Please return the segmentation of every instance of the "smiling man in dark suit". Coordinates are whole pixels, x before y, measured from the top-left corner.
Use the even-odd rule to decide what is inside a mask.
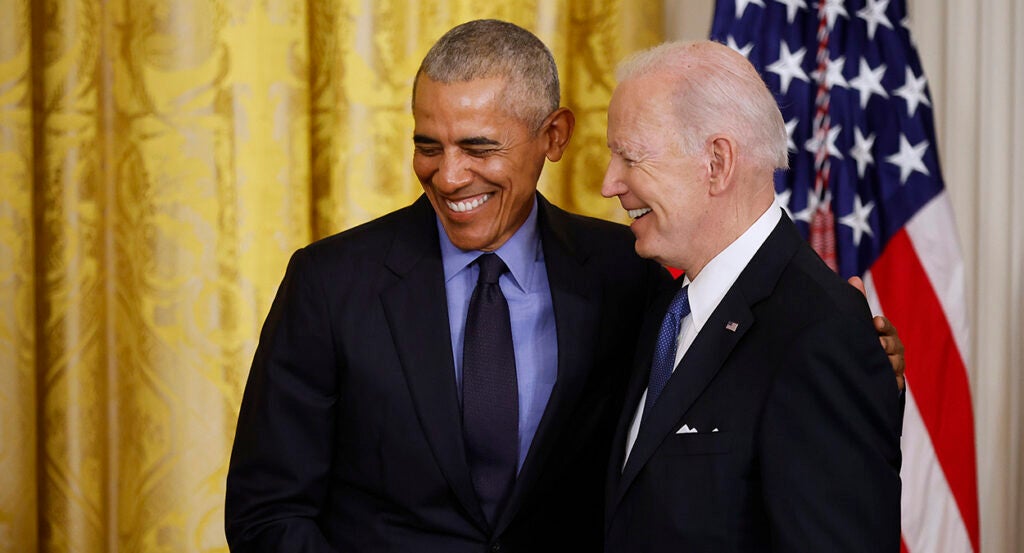
[[[474,21],[452,29],[431,48],[417,75],[413,97],[415,170],[425,192],[413,205],[299,250],[293,257],[265,325],[244,394],[228,478],[225,527],[232,551],[370,552],[595,551],[601,548],[603,478],[614,427],[642,314],[652,290],[669,280],[662,267],[634,255],[632,234],[623,226],[568,213],[552,205],[535,191],[543,165],[560,160],[573,132],[574,114],[560,106],[557,71],[549,50],[530,32],[500,21]],[[486,254],[496,254],[499,292],[479,278]],[[478,313],[473,300],[476,289],[496,302]],[[471,322],[474,315],[485,323],[504,318],[499,329]]]
[[[776,103],[754,68],[741,55],[718,43],[667,44],[644,53],[625,65],[609,108],[608,142],[613,156],[601,190],[631,213],[638,254],[687,271],[673,289],[658,300],[642,331],[637,362],[617,431],[608,481],[606,551],[619,553],[694,552],[898,551],[900,546],[899,403],[889,364],[870,325],[866,300],[831,271],[806,244],[774,198],[773,174],[787,165],[787,131]]]

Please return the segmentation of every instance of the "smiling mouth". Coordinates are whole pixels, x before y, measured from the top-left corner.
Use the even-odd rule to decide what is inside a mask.
[[[472,199],[455,202],[449,200],[445,200],[448,207],[452,210],[456,212],[462,213],[474,210],[482,205],[492,198],[493,194],[488,193]]]
[[[651,208],[645,208],[631,209],[627,210],[628,216],[635,220],[640,218],[652,211]]]

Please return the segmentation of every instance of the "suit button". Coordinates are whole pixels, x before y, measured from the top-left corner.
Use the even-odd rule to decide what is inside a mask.
[[[500,542],[496,542],[491,545],[490,550],[493,553],[499,553],[502,551],[502,547]]]

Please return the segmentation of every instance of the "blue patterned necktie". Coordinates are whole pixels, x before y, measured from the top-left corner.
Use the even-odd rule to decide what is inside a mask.
[[[675,295],[668,308],[660,328],[653,356],[644,411],[644,417],[651,410],[672,374],[673,370],[682,319],[690,313],[687,286],[683,286]]]
[[[496,254],[490,253],[476,258],[480,269],[478,282],[470,300],[466,322],[463,355],[463,431],[467,457],[473,485],[489,523],[494,524],[515,481],[518,458],[518,388],[508,303],[500,288],[499,277],[509,269]]]

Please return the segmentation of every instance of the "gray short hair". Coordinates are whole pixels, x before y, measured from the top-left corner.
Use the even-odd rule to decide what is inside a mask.
[[[701,151],[707,138],[719,132],[732,136],[749,155],[752,162],[763,167],[783,169],[788,167],[788,137],[784,121],[775,99],[756,70],[742,55],[719,43],[702,41],[666,43],[635,55],[620,66],[617,74],[619,82],[651,74],[667,75],[672,84],[672,110],[679,121],[680,143],[685,153],[694,154]]]
[[[422,62],[416,76],[425,75],[434,81],[447,84],[485,78],[501,77],[506,79],[505,101],[510,112],[536,130],[548,115],[560,106],[560,94],[557,67],[550,51],[539,38],[523,28],[508,22],[490,19],[472,21],[456,26],[439,39],[431,48]],[[414,83],[413,102],[416,93]]]

